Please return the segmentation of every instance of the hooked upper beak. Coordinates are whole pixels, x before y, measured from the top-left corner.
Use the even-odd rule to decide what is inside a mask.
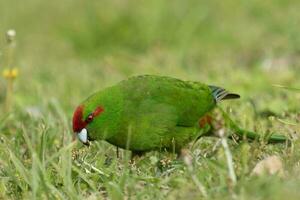
[[[86,128],[83,128],[78,134],[77,132],[77,136],[80,141],[85,145],[89,146],[90,144],[89,140],[88,139],[88,133]]]

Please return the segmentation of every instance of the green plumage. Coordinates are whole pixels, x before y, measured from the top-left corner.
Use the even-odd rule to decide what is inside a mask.
[[[84,119],[98,107],[102,107],[105,110],[90,123],[86,127],[90,139],[99,140],[105,140],[112,144],[122,148],[127,148],[133,151],[138,152],[153,150],[173,150],[178,151],[188,143],[196,139],[207,132],[207,129],[199,127],[199,120],[213,109],[219,100],[229,98],[237,98],[239,95],[231,94],[221,88],[207,85],[197,82],[184,81],[174,78],[150,75],[144,75],[130,78],[104,90],[96,93],[81,104],[84,106],[83,115]]]

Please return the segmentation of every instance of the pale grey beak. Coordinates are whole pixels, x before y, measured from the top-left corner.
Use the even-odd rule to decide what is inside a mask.
[[[85,128],[83,128],[77,135],[78,138],[83,144],[88,145],[89,144],[88,137],[87,129]]]

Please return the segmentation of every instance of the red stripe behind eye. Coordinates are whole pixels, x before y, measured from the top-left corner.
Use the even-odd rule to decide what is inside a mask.
[[[95,117],[101,114],[104,110],[102,107],[98,107],[94,110],[93,115],[93,117]]]

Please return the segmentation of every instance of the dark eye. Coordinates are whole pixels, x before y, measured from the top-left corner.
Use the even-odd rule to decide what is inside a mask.
[[[85,121],[88,123],[90,123],[93,119],[93,114],[89,114]]]

